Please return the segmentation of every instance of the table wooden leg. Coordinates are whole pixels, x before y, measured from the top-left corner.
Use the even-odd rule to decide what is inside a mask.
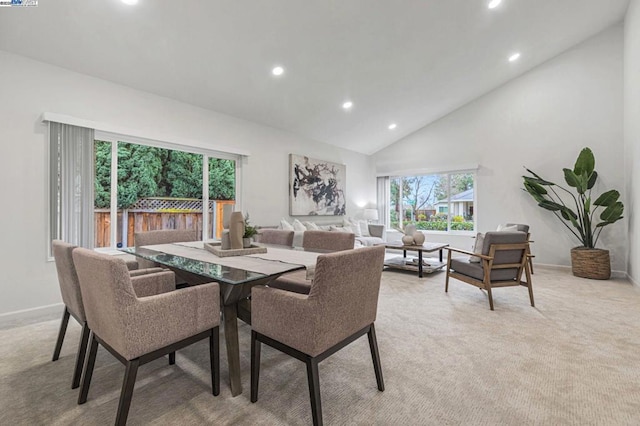
[[[423,254],[422,250],[418,250],[418,268],[419,278],[422,278],[423,276]]]
[[[242,393],[239,350],[237,315],[237,304],[223,305],[223,316],[225,337],[225,341],[227,353],[229,373],[230,384],[232,396],[236,396]]]

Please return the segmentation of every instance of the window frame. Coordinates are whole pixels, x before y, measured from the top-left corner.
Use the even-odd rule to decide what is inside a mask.
[[[466,168],[453,168],[442,171],[434,170],[414,170],[390,173],[383,175],[379,175],[379,177],[387,177],[387,193],[390,193],[391,182],[395,179],[423,176],[446,175],[447,177],[447,231],[429,230],[419,230],[425,234],[440,235],[459,235],[466,236],[475,235],[478,229],[477,202],[478,193],[477,189],[478,175],[478,166]],[[473,187],[474,191],[473,202],[473,221],[474,229],[469,231],[463,230],[451,230],[451,216],[448,212],[452,211],[451,192],[451,175],[457,174],[469,174],[473,175]],[[391,199],[386,200],[388,212],[385,219],[385,226],[391,230]]]

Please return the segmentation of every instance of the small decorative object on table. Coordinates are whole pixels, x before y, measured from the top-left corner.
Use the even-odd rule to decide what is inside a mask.
[[[257,228],[249,224],[249,215],[248,212],[245,216],[244,221],[245,229],[244,227],[243,242],[243,247],[246,248],[251,246],[251,242],[253,237],[258,233]]]
[[[239,249],[243,248],[243,243],[242,239],[245,231],[245,226],[243,217],[241,212],[232,212],[230,219],[229,231],[230,243],[231,249]]]
[[[413,235],[414,244],[420,246],[424,244],[425,240],[425,236],[422,232],[418,231],[416,231]]]
[[[222,250],[220,243],[204,243],[204,248],[208,251],[214,254],[219,257],[242,256],[250,255],[252,254],[267,253],[267,248],[262,246],[255,245],[251,245],[247,248],[234,249],[230,249]]]

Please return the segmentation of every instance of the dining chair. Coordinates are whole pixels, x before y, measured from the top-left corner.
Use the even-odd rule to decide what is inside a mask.
[[[385,248],[381,246],[370,247],[320,255],[317,260],[314,279],[308,296],[270,287],[253,287],[252,292],[251,373],[251,401],[255,403],[258,398],[261,344],[264,343],[306,363],[313,425],[323,425],[318,364],[331,355],[367,333],[378,390],[385,391],[374,325],[376,315]]]
[[[157,230],[134,233],[134,243],[136,248],[143,246],[161,244],[167,244],[179,242],[191,242],[197,240],[197,234],[195,230],[186,230],[165,229],[161,230]],[[139,266],[144,268],[160,266],[154,262],[145,259],[139,258],[138,259]]]
[[[138,297],[133,288],[132,282],[123,260],[87,249],[77,248],[72,253],[77,272],[88,325],[91,330],[91,338],[78,403],[82,404],[86,402],[96,358],[97,349],[100,344],[126,367],[116,418],[116,425],[126,424],[138,368],[142,365],[203,339],[208,338],[211,369],[212,391],[214,395],[219,395],[219,344],[220,298],[218,283],[210,283],[161,294]]]
[[[283,230],[275,229],[264,229],[259,232],[259,243],[280,245],[289,247],[293,246],[294,235],[294,231]]]
[[[332,231],[305,231],[303,235],[303,249],[309,251],[333,252],[353,249],[355,242],[355,234]],[[307,278],[307,270],[300,270],[282,275],[269,283],[270,287],[277,288],[302,294],[309,294],[311,286],[311,280]]]
[[[64,309],[61,323],[53,354],[52,361],[57,361],[60,355],[70,316],[74,318],[82,327],[81,336],[76,356],[76,360],[72,383],[72,389],[78,388],[80,382],[81,374],[90,332],[87,322],[77,274],[72,255],[73,250],[78,247],[55,239],[52,243],[53,254],[61,293],[64,305]],[[133,277],[132,282],[138,295],[158,294],[164,292],[175,290],[175,280],[173,274],[160,268],[148,268],[148,269],[129,271],[129,274]]]
[[[528,247],[527,234],[519,231],[511,232],[494,231],[485,233],[481,253],[454,248],[445,247],[448,252],[445,285],[445,292],[448,292],[450,278],[454,278],[477,287],[486,291],[489,301],[490,309],[494,310],[492,290],[497,287],[524,286],[528,288],[531,307],[535,306],[528,260],[530,256]],[[480,262],[474,262],[469,258],[452,258],[453,252],[479,258]],[[524,272],[526,281],[521,280]]]

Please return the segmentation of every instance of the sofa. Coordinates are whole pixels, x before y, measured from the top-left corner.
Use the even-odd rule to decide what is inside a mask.
[[[295,218],[292,224],[283,218],[277,228],[280,229],[293,230],[294,234],[293,247],[302,247],[302,243],[304,231],[309,230],[321,230],[335,232],[350,232],[355,234],[355,248],[372,246],[386,243],[386,230],[384,225],[378,224],[372,224],[362,221],[346,219],[340,224],[325,224],[319,225],[312,222],[302,222]]]

